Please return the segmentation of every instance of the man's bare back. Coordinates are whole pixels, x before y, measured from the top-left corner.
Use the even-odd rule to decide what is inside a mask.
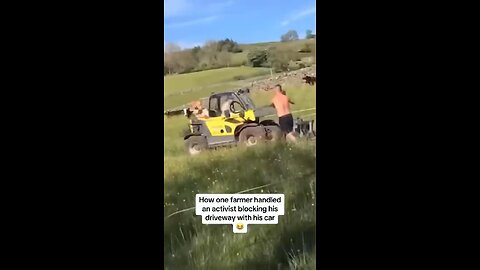
[[[282,89],[281,85],[276,85],[274,88],[275,94],[272,100],[272,104],[275,108],[279,119],[279,123],[280,129],[286,134],[286,138],[290,140],[294,142],[297,140],[293,134],[293,126],[294,124],[293,117],[290,111],[290,105],[295,103],[291,102],[286,94]]]
[[[290,113],[290,104],[288,101],[288,97],[278,92],[277,92],[273,98],[272,101],[273,106],[275,106],[275,108],[277,111],[277,116],[280,117],[286,115]]]

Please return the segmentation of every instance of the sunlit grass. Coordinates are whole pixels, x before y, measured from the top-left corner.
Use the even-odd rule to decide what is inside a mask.
[[[171,75],[165,77],[164,82],[164,95],[167,96],[178,91],[180,91],[202,87],[205,87],[213,84],[222,83],[234,80],[234,77],[241,76],[247,78],[269,73],[269,68],[256,68],[244,66],[242,67],[233,67],[202,71],[185,74]]]
[[[228,148],[204,153],[193,158],[186,153],[183,140],[184,130],[188,128],[188,119],[182,116],[165,118],[164,137],[164,208],[165,212],[164,247],[165,270],[208,269],[246,269],[250,270],[259,269],[315,269],[316,196],[315,141],[303,141],[295,145],[285,144],[266,144],[249,148],[243,147]],[[279,217],[279,225],[248,225],[248,234],[233,234],[231,225],[203,225],[200,216],[196,216],[194,210],[181,211],[195,206],[195,193],[234,193],[265,185],[247,193],[285,193],[285,215]],[[309,119],[315,119],[315,110],[300,112],[295,111],[315,108],[315,87],[298,83],[283,85],[287,93],[296,104],[292,106],[294,117],[310,114]],[[269,104],[273,93],[264,91],[251,92],[252,98],[258,107]],[[271,119],[277,120],[275,115]]]
[[[306,142],[296,145],[277,144],[273,145],[264,145],[253,148],[238,148],[234,151],[217,151],[193,158],[185,157],[166,159],[165,164],[164,204],[165,216],[195,206],[195,193],[234,193],[260,186],[270,184],[269,186],[255,190],[248,193],[285,193],[285,215],[279,217],[279,225],[249,225],[249,232],[244,235],[233,234],[231,225],[202,225],[200,216],[195,216],[194,210],[179,213],[165,219],[164,244],[165,249],[164,254],[166,269],[314,269],[313,261],[315,244],[315,209],[316,205],[315,180],[315,142]],[[293,265],[312,265],[307,268],[292,268]]]

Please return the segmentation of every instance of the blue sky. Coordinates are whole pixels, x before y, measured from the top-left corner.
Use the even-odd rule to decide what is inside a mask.
[[[307,28],[316,33],[315,23],[316,5],[316,0],[187,0],[164,0],[164,24],[165,31],[164,42],[175,42],[183,48],[189,48],[203,44],[208,40],[217,40],[230,38],[240,43],[250,43],[272,41],[279,41],[281,35],[290,30],[296,30],[300,38],[304,38]]]

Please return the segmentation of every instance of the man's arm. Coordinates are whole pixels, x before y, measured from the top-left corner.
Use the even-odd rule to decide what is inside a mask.
[[[270,107],[276,108],[275,107],[273,100],[272,98],[271,100],[271,104],[267,106]]]

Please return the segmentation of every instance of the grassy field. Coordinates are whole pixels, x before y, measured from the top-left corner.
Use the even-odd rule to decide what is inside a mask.
[[[241,44],[240,47],[245,51],[243,52],[248,52],[254,50],[259,50],[266,49],[274,47],[278,49],[290,49],[294,51],[296,51],[302,48],[307,44],[311,45],[311,49],[315,49],[316,39],[307,39],[309,40],[301,39],[303,40],[298,40],[286,42],[268,42],[264,43],[246,44]],[[313,52],[309,53],[311,56]]]
[[[200,269],[272,270],[287,269],[315,269],[316,184],[315,177],[315,141],[303,141],[294,145],[284,144],[269,144],[248,148],[240,147],[208,152],[196,157],[191,157],[186,154],[183,141],[183,131],[188,128],[188,119],[181,116],[165,118],[164,137],[164,208],[165,212],[164,247],[165,270]],[[285,193],[285,215],[279,217],[279,225],[249,225],[248,234],[232,234],[232,225],[203,225],[200,216],[195,216],[195,193],[235,193],[258,187],[247,193]],[[235,76],[256,76],[266,71],[245,67],[239,67],[179,75],[167,76],[165,84],[165,106],[178,106],[197,98],[206,96],[212,91],[226,90],[238,85]],[[315,87],[297,83],[283,85],[288,95],[295,103],[292,107],[294,117],[300,116],[305,119],[316,119],[315,111]],[[257,106],[270,104],[271,92],[260,91],[250,93]],[[183,95],[177,94],[187,88],[196,86],[196,90]],[[273,115],[271,119],[278,120]]]
[[[274,48],[283,50],[288,49],[296,52],[307,44],[311,46],[312,52],[308,53],[300,53],[299,57],[307,62],[307,58],[315,57],[315,47],[316,39],[302,40],[283,42],[273,42],[250,44],[239,44],[243,51],[242,53],[231,53],[232,67],[208,70],[184,74],[169,75],[164,77],[164,109],[172,108],[189,102],[196,99],[207,96],[212,92],[236,88],[242,86],[242,80],[246,79],[270,74],[270,68],[255,68],[241,65],[246,63],[248,53],[255,50],[264,50]],[[292,64],[292,69],[299,65]]]
[[[315,189],[315,146],[308,142],[300,145],[267,145],[246,149],[239,148],[235,151],[227,150],[208,153],[202,159],[184,158],[166,159],[164,178],[165,211],[164,248],[165,269],[260,269],[264,270],[291,269],[315,269],[315,210],[316,206]],[[183,209],[187,209],[195,206],[195,193],[234,193],[263,185],[270,185],[250,192],[251,193],[285,193],[285,216],[280,216],[278,225],[250,225],[248,234],[232,234],[232,225],[202,225],[200,216],[195,216],[194,210],[185,211],[169,217],[168,216]]]
[[[181,74],[168,76],[165,77],[164,84],[165,89],[164,94],[166,96],[173,93],[184,90],[192,89],[200,87],[207,87],[214,84],[223,83],[235,80],[235,76],[241,76],[245,78],[253,77],[269,73],[270,72],[268,68],[256,68],[244,66],[242,67],[234,67],[217,69],[204,71],[185,74]]]
[[[177,75],[166,76],[164,82],[164,109],[169,108],[187,103],[198,98],[207,96],[214,91],[220,91],[237,87],[238,85],[238,78],[242,78],[245,79],[263,75],[270,74],[270,69],[266,68],[256,68],[243,66],[241,67],[236,67],[217,69]]]
[[[232,54],[231,57],[232,65],[241,65],[247,62],[247,56],[249,52],[256,50],[264,50],[268,49],[275,48],[279,50],[291,50],[295,52],[303,48],[307,43],[311,47],[312,51],[308,53],[300,53],[300,58],[311,57],[315,57],[315,47],[316,39],[310,39],[308,40],[300,40],[285,42],[273,42],[250,44],[244,44],[239,46],[242,48],[243,52],[239,53]]]

